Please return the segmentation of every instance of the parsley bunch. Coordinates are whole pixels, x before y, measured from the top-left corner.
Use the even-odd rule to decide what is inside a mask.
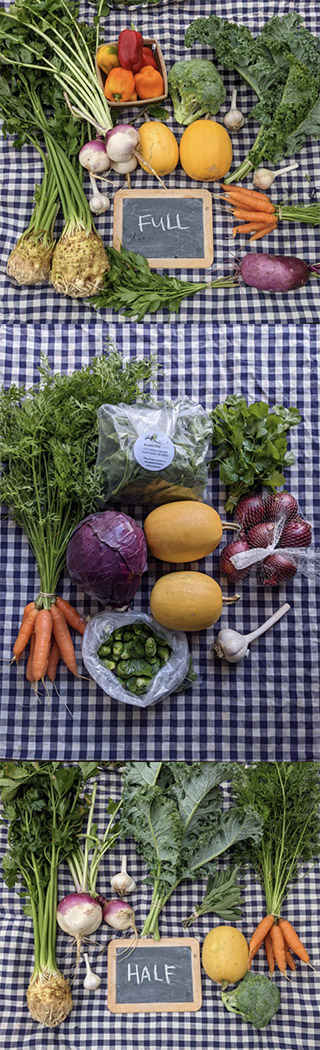
[[[286,482],[281,467],[291,466],[295,461],[294,453],[288,451],[286,434],[290,427],[297,425],[301,419],[298,409],[293,407],[275,406],[271,409],[263,400],[248,405],[245,399],[238,395],[229,395],[223,404],[218,404],[212,413],[213,430],[212,441],[217,448],[215,455],[210,465],[213,468],[221,463],[220,478],[228,488],[228,497],[225,504],[226,510],[233,510],[241,498],[251,490],[255,485],[266,486],[274,491]]]
[[[195,294],[205,288],[233,287],[238,283],[233,277],[219,278],[211,282],[191,282],[166,275],[161,275],[150,269],[147,259],[141,255],[120,247],[120,252],[112,248],[105,248],[110,266],[104,277],[104,285],[97,295],[89,299],[89,304],[98,309],[110,309],[123,312],[126,317],[135,318],[138,322],[148,313],[154,313],[162,309],[166,309],[170,312],[178,313],[182,300]]]

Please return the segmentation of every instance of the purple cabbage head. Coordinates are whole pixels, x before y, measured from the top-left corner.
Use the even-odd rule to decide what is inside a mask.
[[[70,576],[84,591],[104,604],[120,608],[129,606],[140,584],[141,575],[147,568],[147,548],[143,530],[129,515],[114,511],[105,511],[92,514],[79,523],[72,535],[67,548],[67,566]]]

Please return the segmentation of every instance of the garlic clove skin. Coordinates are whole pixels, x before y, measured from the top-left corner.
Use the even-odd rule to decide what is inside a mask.
[[[91,970],[88,956],[85,952],[84,957],[86,965],[86,976],[83,982],[83,986],[86,990],[91,991],[97,990],[101,983],[101,978]]]
[[[231,629],[225,628],[218,633],[213,649],[220,658],[224,658],[233,663],[239,662],[246,656],[251,655],[247,645],[247,638],[238,632]]]

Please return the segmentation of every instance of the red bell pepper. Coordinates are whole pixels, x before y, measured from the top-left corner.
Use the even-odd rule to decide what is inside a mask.
[[[143,46],[143,58],[141,68],[147,66],[151,66],[155,69],[159,69],[154,55],[150,47]]]
[[[143,55],[143,37],[139,32],[130,29],[126,29],[119,34],[118,43],[118,56],[121,67],[125,69],[130,70],[134,73],[138,72],[141,68]]]

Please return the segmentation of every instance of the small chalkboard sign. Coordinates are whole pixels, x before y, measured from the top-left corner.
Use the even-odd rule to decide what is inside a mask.
[[[202,1002],[199,943],[193,938],[164,938],[158,943],[146,938],[139,941],[136,947],[132,950],[132,940],[114,940],[109,943],[108,954],[108,1009],[114,1013],[165,1012],[197,1011],[201,1008]]]
[[[118,251],[121,246],[146,257],[151,268],[195,268],[211,266],[213,261],[213,238],[212,197],[208,190],[146,190],[120,190],[114,196],[114,209],[113,245]]]

